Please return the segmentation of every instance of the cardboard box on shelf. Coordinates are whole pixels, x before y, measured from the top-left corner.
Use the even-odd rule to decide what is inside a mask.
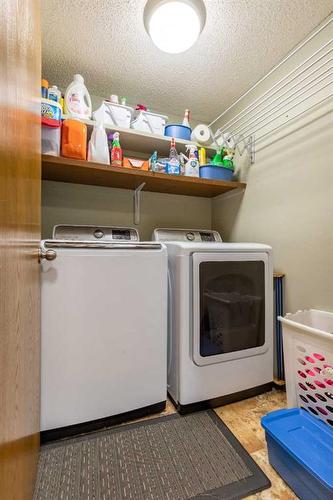
[[[149,168],[149,164],[148,160],[137,159],[133,158],[124,157],[123,160],[123,167],[138,170],[146,170],[146,172]]]

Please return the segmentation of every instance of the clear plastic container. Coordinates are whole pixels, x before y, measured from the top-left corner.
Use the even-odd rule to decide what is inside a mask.
[[[61,130],[61,126],[55,127],[49,126],[42,123],[41,139],[42,137],[42,154],[57,156],[61,155],[60,154]]]

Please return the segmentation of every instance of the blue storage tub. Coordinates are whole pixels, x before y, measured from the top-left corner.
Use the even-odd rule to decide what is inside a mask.
[[[176,138],[190,141],[191,139],[191,132],[192,132],[191,128],[183,125],[177,124],[169,124],[165,126],[164,135],[167,136]]]
[[[312,500],[316,499],[327,500],[333,497],[333,429],[302,409],[296,408],[273,411],[262,418],[261,422],[266,434],[266,439],[268,448],[269,462],[294,491],[298,497],[304,500]]]
[[[229,181],[232,180],[233,176],[233,171],[225,167],[208,164],[200,166],[199,172],[200,178],[212,179],[221,180],[225,180]]]

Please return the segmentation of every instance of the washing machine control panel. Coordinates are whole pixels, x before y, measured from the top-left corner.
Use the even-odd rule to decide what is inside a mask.
[[[214,232],[200,232],[201,241],[206,242],[213,242],[217,241],[215,238],[215,236]]]
[[[154,230],[153,236],[153,240],[162,241],[171,241],[198,242],[212,242],[222,242],[221,235],[217,231],[207,230],[176,229],[171,229],[159,228]]]
[[[120,230],[114,229],[112,231],[112,239],[121,240],[131,240],[133,239],[133,235],[130,230],[118,229]]]
[[[107,226],[74,225],[64,225],[56,225],[53,230],[53,239],[73,240],[80,241],[139,241],[139,236],[138,231],[134,228],[123,227]]]

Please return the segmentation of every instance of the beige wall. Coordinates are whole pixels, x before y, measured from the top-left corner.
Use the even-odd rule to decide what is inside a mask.
[[[333,310],[333,120],[333,112],[268,148],[258,155],[257,162],[250,169],[245,194],[224,199],[220,197],[213,202],[213,227],[221,232],[225,240],[235,241],[260,242],[270,244],[274,252],[274,268],[286,273],[286,311],[295,311],[300,308],[317,307]]]
[[[116,189],[56,182],[44,181],[42,189],[42,238],[51,237],[53,225],[61,223],[78,224],[113,225],[133,226],[133,192],[128,190]],[[211,228],[211,200],[206,198],[172,195],[158,193],[142,192],[141,222],[138,228],[142,240],[150,238],[154,227],[168,227]]]
[[[212,214],[212,227],[220,231],[225,240],[234,241],[261,242],[269,244],[273,247],[275,269],[286,273],[286,311],[295,311],[300,308],[317,307],[333,311],[333,233],[332,229],[333,215],[333,104],[330,100],[288,129],[271,138],[257,154],[255,165],[242,169],[242,175],[248,185],[243,197],[241,194],[217,198],[213,201]],[[304,59],[332,35],[332,26],[301,52]],[[253,92],[252,98],[256,97],[267,88],[267,82]],[[284,72],[290,71],[293,66],[290,60]],[[281,67],[276,78],[281,78],[283,71]],[[275,81],[270,78],[270,85]]]

